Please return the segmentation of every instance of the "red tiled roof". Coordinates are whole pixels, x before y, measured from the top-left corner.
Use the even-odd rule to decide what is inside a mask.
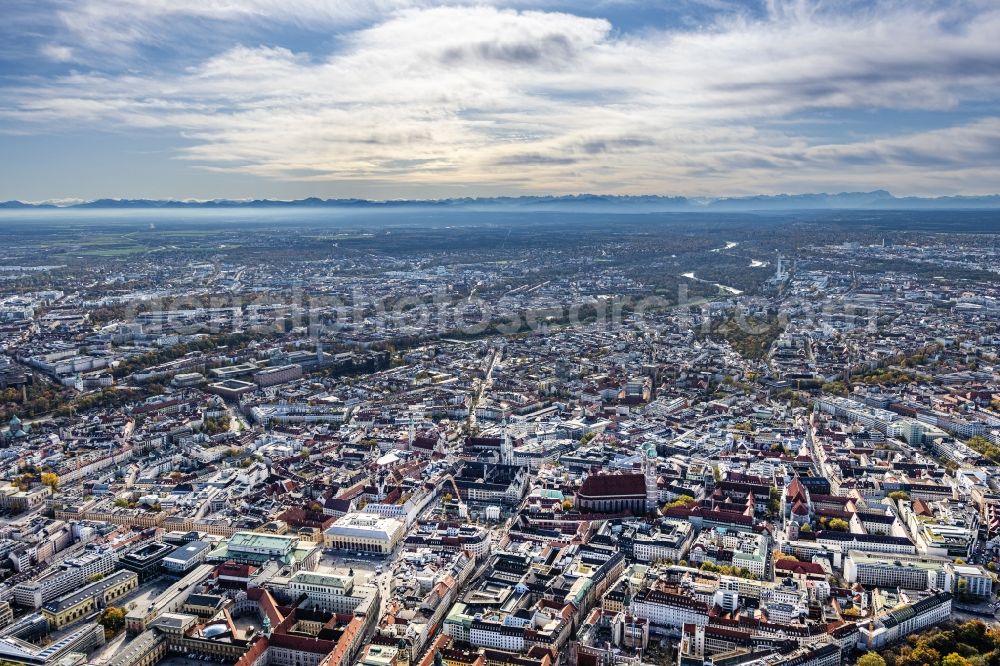
[[[325,503],[325,508],[335,511],[348,512],[351,508],[351,500],[342,498],[328,498]]]
[[[269,645],[268,641],[266,637],[261,637],[253,643],[248,651],[243,654],[236,664],[236,666],[250,666],[256,662],[268,649]]]
[[[824,570],[821,565],[811,562],[805,562],[788,559],[780,559],[775,562],[775,567],[776,571],[784,571],[795,574],[823,574]]]
[[[468,437],[465,442],[466,446],[483,447],[481,448],[494,447],[499,448],[502,444],[502,437]]]
[[[215,575],[218,576],[243,577],[247,577],[251,574],[252,566],[245,564],[239,564],[231,560],[218,565],[215,569]]]
[[[916,515],[933,517],[933,512],[928,504],[923,500],[918,498],[913,501],[912,509]]]
[[[850,498],[830,495],[811,494],[811,498],[814,503],[838,504],[842,506],[845,506],[852,501]]]
[[[855,513],[832,509],[817,509],[816,512],[817,517],[825,517],[831,519],[838,518],[849,521],[853,518],[854,514]]]
[[[805,489],[800,480],[797,477],[792,480],[787,489],[787,497],[794,499],[798,498],[805,499]]]
[[[414,438],[413,447],[421,449],[432,450],[437,446],[438,440],[436,437],[424,437],[418,436]]]
[[[582,485],[579,491],[579,495],[589,498],[609,498],[627,496],[645,496],[646,492],[645,476],[641,474],[596,474],[588,477]]]
[[[249,599],[257,602],[262,613],[266,616],[273,627],[277,627],[283,622],[285,618],[280,611],[276,602],[269,591],[263,588],[251,588],[247,590],[247,596]]]

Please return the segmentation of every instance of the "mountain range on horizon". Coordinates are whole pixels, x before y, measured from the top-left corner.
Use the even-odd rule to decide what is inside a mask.
[[[107,198],[69,203],[8,201],[0,202],[0,209],[12,210],[41,209],[97,209],[280,208],[288,207],[378,209],[401,208],[453,208],[474,210],[513,209],[545,211],[642,212],[691,212],[805,210],[894,210],[1000,209],[1000,195],[919,197],[896,197],[884,189],[867,192],[859,192],[758,195],[735,197],[696,197],[648,195],[606,195],[590,194],[550,196],[541,195],[453,198],[421,200],[417,199],[376,200],[362,199],[326,199],[315,197],[291,200],[263,199],[244,200],[232,199],[197,200],[149,199],[113,199]]]

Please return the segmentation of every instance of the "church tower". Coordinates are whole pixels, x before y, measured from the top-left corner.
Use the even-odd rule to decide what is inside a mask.
[[[507,422],[505,417],[503,428],[500,455],[500,463],[506,465],[514,465],[513,446],[510,437]]]
[[[657,453],[654,445],[650,444],[646,450],[643,463],[646,488],[646,510],[649,512],[655,511],[658,505],[659,494],[657,482],[657,471],[656,467]]]
[[[397,658],[396,660],[397,666],[409,666],[411,659],[411,649],[409,644],[405,639],[400,638],[397,644]]]

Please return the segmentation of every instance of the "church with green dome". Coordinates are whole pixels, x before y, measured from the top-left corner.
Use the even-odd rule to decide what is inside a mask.
[[[8,422],[8,429],[1,434],[5,440],[21,440],[25,439],[29,436],[31,429],[30,424],[23,424],[21,420],[18,416],[14,415]]]

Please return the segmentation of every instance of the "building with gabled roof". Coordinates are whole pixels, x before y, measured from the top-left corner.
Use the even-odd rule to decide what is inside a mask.
[[[646,475],[639,473],[609,474],[597,473],[587,477],[577,492],[575,506],[581,511],[588,512],[645,514],[647,495]]]

